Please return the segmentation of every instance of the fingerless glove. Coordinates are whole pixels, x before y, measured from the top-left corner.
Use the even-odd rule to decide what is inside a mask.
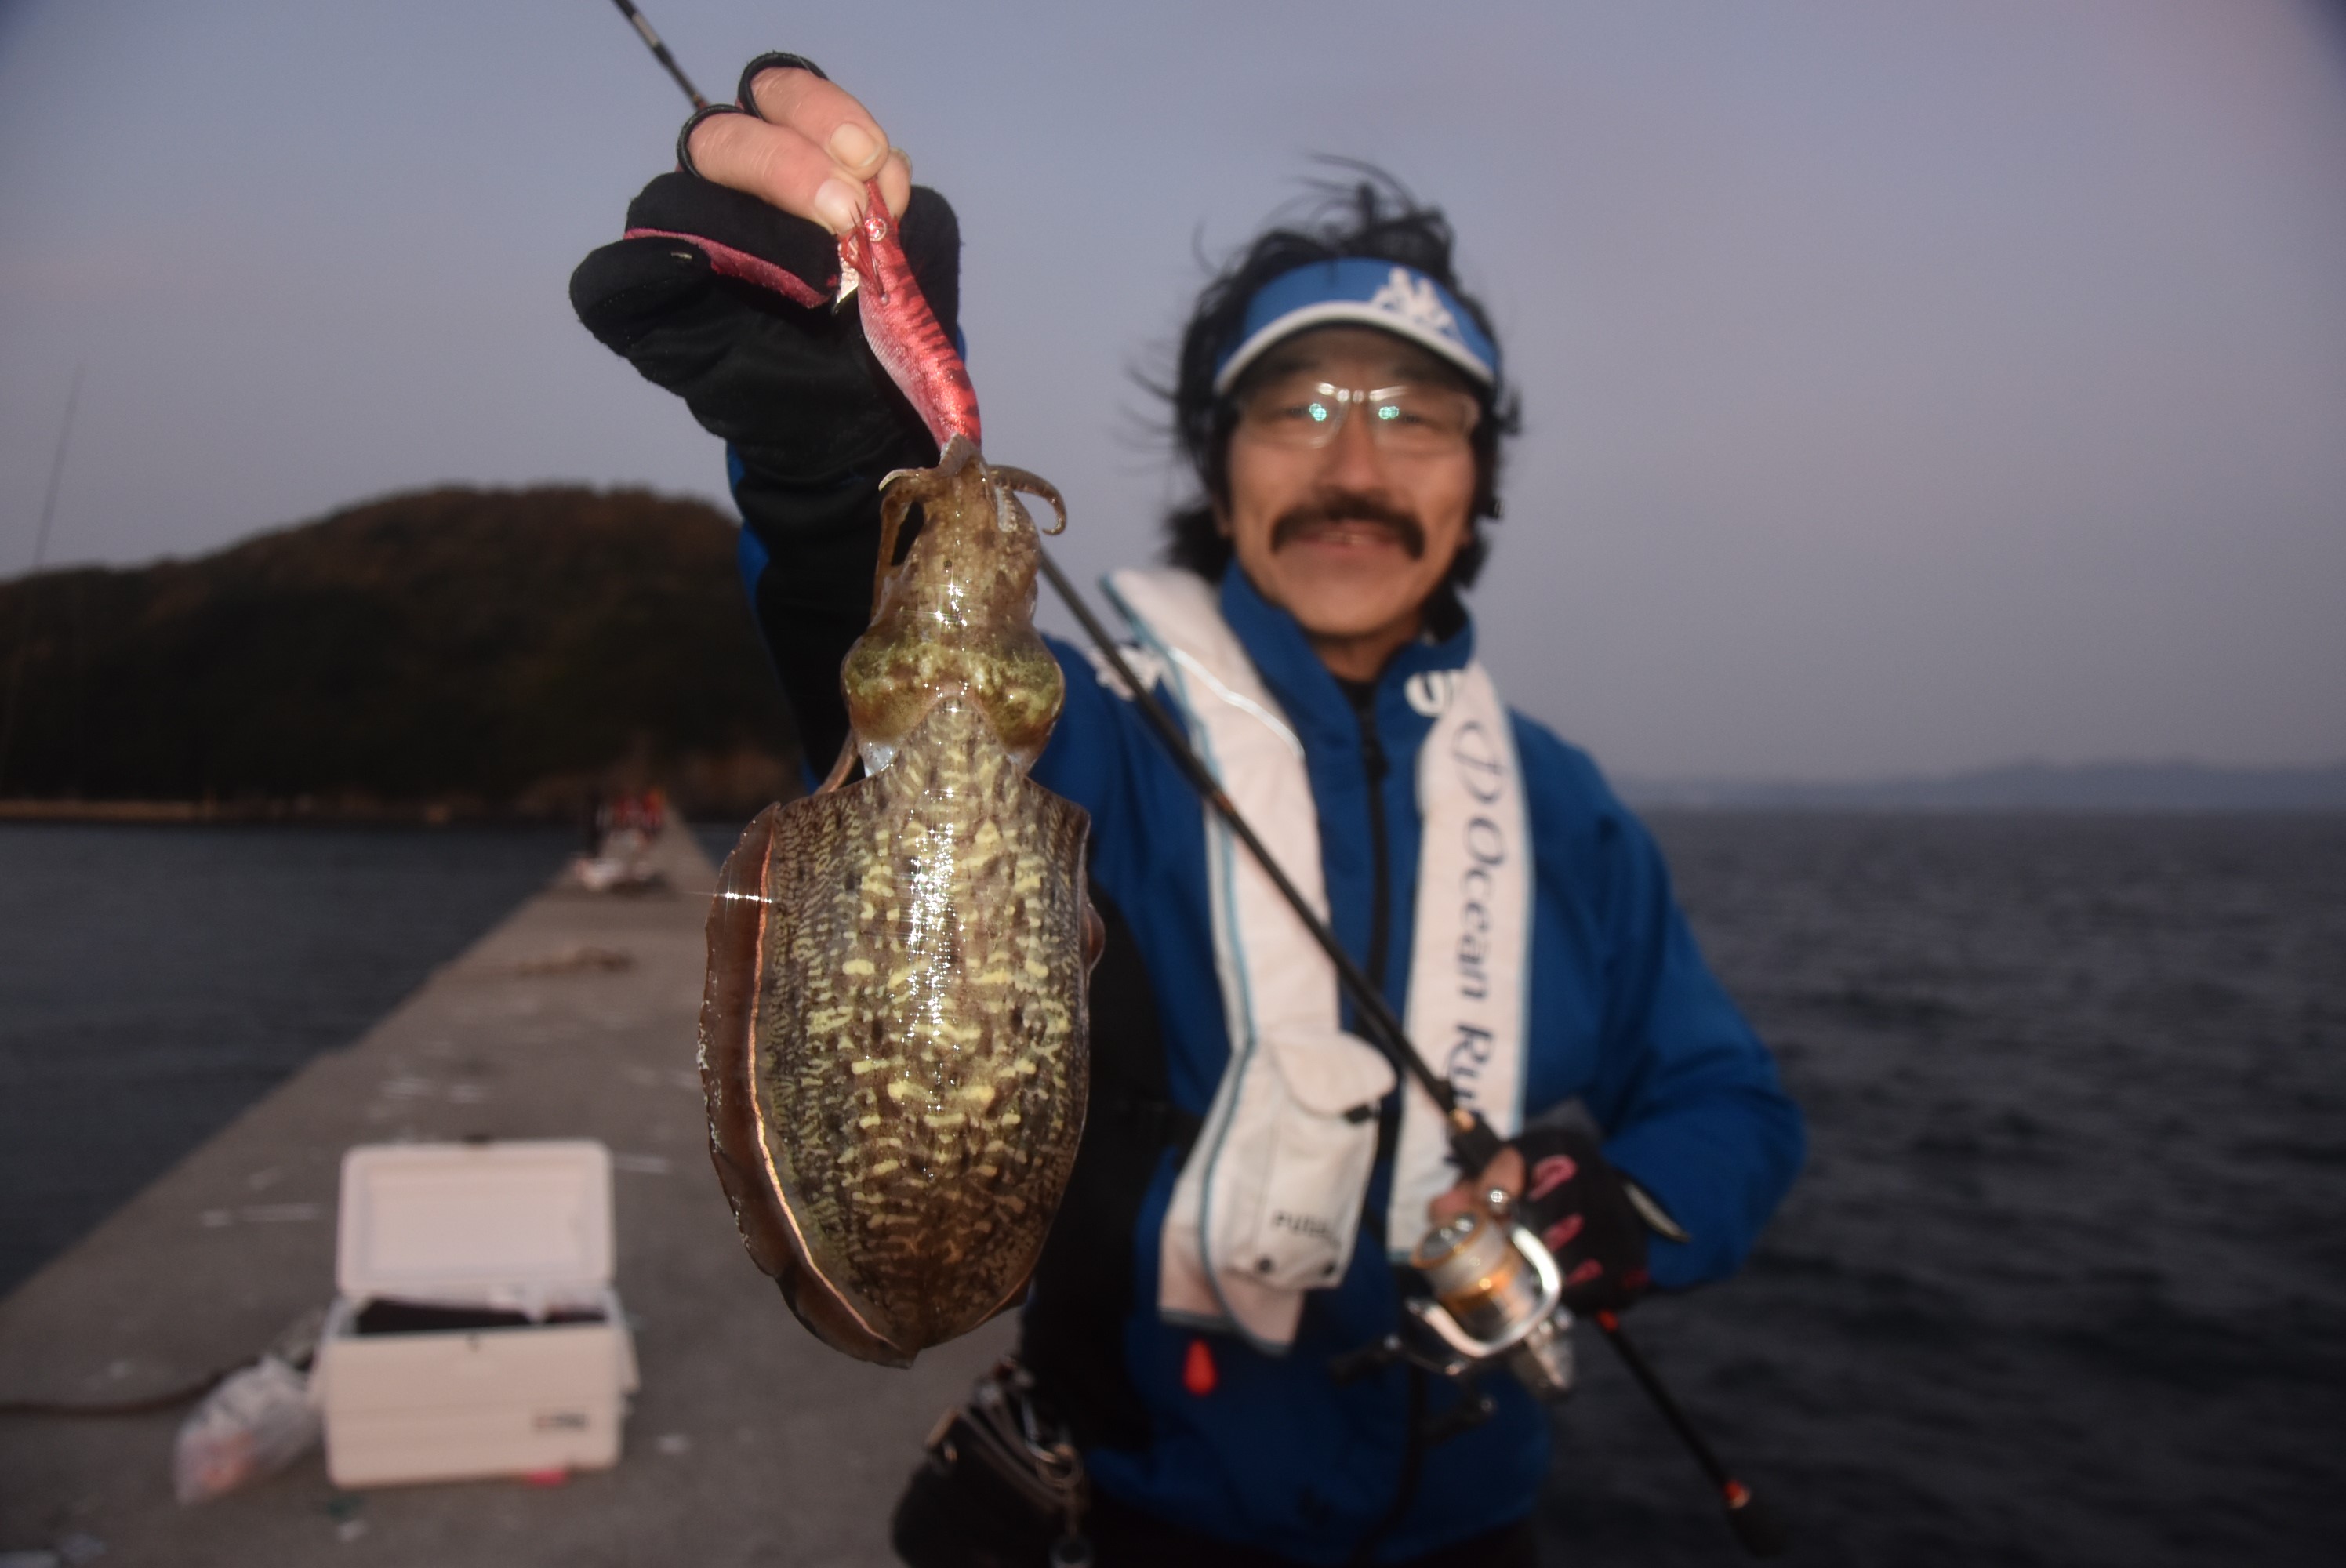
[[[1633,1198],[1624,1175],[1604,1159],[1596,1136],[1577,1126],[1533,1127],[1514,1141],[1525,1165],[1525,1187],[1517,1206],[1518,1217],[1555,1253],[1566,1278],[1566,1303],[1577,1313],[1621,1309],[1649,1288],[1647,1262],[1648,1225]]]

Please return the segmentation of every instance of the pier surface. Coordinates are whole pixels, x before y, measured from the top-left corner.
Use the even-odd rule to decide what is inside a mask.
[[[653,848],[670,892],[600,898],[558,886],[531,900],[349,1048],[319,1057],[0,1303],[0,1401],[128,1401],[255,1357],[291,1322],[332,1296],[338,1165],[348,1145],[407,1139],[597,1137],[614,1151],[618,1291],[633,1322],[641,1377],[617,1466],[548,1486],[501,1480],[340,1492],[315,1451],[288,1471],[213,1502],[183,1508],[170,1492],[171,1443],[185,1410],[97,1420],[0,1416],[0,1552],[48,1550],[66,1561],[246,1568],[256,1563],[414,1564],[886,1564],[889,1512],[933,1420],[1009,1342],[1007,1319],[929,1353],[908,1373],[862,1365],[826,1349],[800,1327],[742,1250],[709,1162],[694,1049],[710,867],[686,832],[670,830]]]

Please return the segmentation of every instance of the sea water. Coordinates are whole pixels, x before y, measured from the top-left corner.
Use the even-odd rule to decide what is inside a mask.
[[[2330,1564],[2346,1556],[2346,817],[1655,815],[1686,908],[1710,960],[1775,1051],[1811,1134],[1809,1166],[1744,1274],[1723,1286],[1639,1307],[1628,1321],[1729,1460],[1792,1521],[1798,1564]],[[1541,1512],[1556,1563],[1722,1564],[1737,1554],[1693,1465],[1601,1344],[1587,1345],[1586,1388],[1558,1418],[1558,1462]]]
[[[558,830],[0,824],[0,1293],[17,1284],[318,1052],[347,1044],[558,871],[576,836]]]
[[[1687,911],[1711,962],[1771,1044],[1810,1125],[1810,1166],[1744,1274],[1722,1286],[1637,1307],[1629,1323],[1718,1445],[1793,1523],[1796,1564],[2346,1563],[2337,1505],[2346,1457],[2346,818],[1654,814]],[[559,830],[0,827],[0,1289],[19,1280],[317,1051],[343,1044],[556,871],[570,842]],[[1720,1564],[1738,1555],[1694,1466],[1594,1336],[1581,1349],[1584,1387],[1557,1416],[1557,1459],[1540,1517],[1556,1564]],[[737,833],[700,834],[719,856]]]

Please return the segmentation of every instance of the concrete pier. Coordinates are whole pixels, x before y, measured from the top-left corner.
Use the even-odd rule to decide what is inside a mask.
[[[349,1145],[404,1139],[597,1137],[615,1153],[618,1290],[635,1324],[641,1379],[618,1467],[546,1487],[508,1480],[338,1492],[314,1452],[288,1471],[212,1502],[183,1508],[170,1495],[170,1447],[183,1411],[105,1420],[0,1417],[0,1552],[49,1549],[72,1563],[102,1547],[104,1564],[246,1568],[258,1564],[790,1564],[796,1568],[888,1563],[887,1515],[933,1419],[1009,1341],[1007,1320],[924,1356],[910,1373],[869,1367],[830,1351],[800,1327],[742,1250],[708,1159],[694,1048],[710,866],[686,833],[671,830],[653,850],[671,893],[600,898],[558,886],[532,900],[352,1045],[314,1061],[0,1304],[0,1400],[128,1400],[254,1357],[291,1321],[332,1297],[338,1163]]]

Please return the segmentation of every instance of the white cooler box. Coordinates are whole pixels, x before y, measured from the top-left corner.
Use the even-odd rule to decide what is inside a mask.
[[[326,1319],[311,1379],[311,1400],[323,1413],[328,1471],[335,1483],[348,1487],[611,1466],[617,1459],[627,1395],[638,1386],[632,1342],[615,1290],[610,1156],[604,1145],[588,1139],[459,1145],[386,1145],[352,1147],[342,1160],[337,1239],[337,1298]],[[517,1310],[531,1320],[509,1326],[416,1327],[421,1322]]]

